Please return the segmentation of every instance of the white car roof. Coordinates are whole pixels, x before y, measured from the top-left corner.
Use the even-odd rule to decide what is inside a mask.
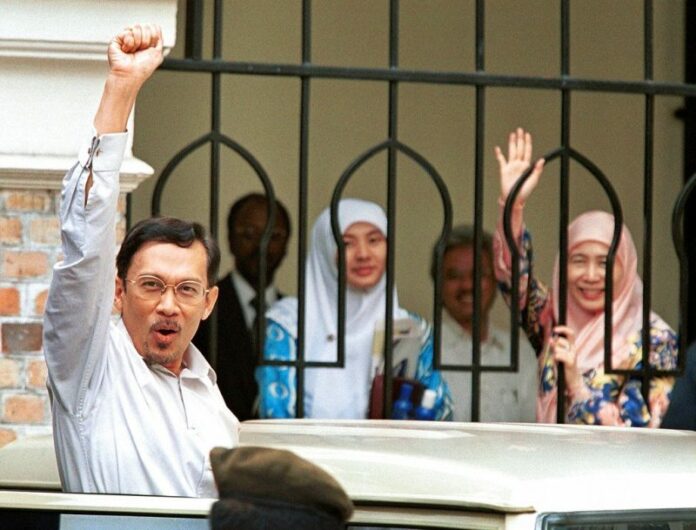
[[[326,469],[340,482],[357,505],[394,505],[514,514],[543,512],[694,508],[696,501],[692,493],[696,478],[696,433],[680,431],[554,425],[367,421],[265,420],[242,423],[241,438],[242,445],[259,445],[288,449]],[[0,489],[60,489],[51,437],[15,441],[0,450]]]
[[[615,510],[696,507],[693,489],[696,477],[696,432],[559,425],[461,423],[383,421],[336,421],[286,420],[247,422],[242,426],[242,444],[281,447],[291,450],[323,467],[335,476],[355,501],[418,505],[462,507],[511,513],[552,511]]]
[[[11,488],[22,489],[61,490],[52,436],[45,435],[33,437],[21,438],[4,446],[0,450],[0,489],[7,489]]]

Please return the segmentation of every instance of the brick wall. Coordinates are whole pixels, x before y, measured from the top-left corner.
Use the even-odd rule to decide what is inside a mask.
[[[53,265],[61,259],[58,212],[60,201],[60,191],[0,190],[0,446],[20,437],[36,434],[50,433],[51,427],[50,408],[46,386],[46,368],[42,352],[42,318]],[[119,205],[120,217],[116,233],[121,237],[124,229],[125,196],[122,195]]]

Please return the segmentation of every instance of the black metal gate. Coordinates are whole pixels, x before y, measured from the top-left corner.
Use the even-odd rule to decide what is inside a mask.
[[[302,1],[302,51],[300,64],[277,64],[224,61],[221,54],[223,0],[214,0],[212,59],[203,59],[204,5],[203,0],[188,0],[186,14],[186,51],[183,59],[166,58],[162,69],[210,75],[212,104],[210,131],[176,153],[159,177],[152,200],[152,214],[159,214],[161,197],[169,177],[179,163],[196,148],[209,143],[211,171],[210,227],[214,236],[217,230],[219,213],[220,153],[223,146],[233,150],[246,160],[261,181],[268,197],[274,198],[273,184],[255,155],[221,132],[221,78],[227,75],[235,75],[297,78],[301,82],[299,128],[298,277],[298,360],[291,363],[274,361],[269,364],[289,364],[297,368],[297,416],[303,417],[303,368],[317,365],[304,360],[305,259],[307,255],[307,212],[309,109],[312,81],[323,78],[378,82],[388,85],[388,133],[386,138],[354,160],[337,181],[332,201],[334,233],[338,236],[336,208],[345,185],[359,166],[377,153],[387,152],[387,205],[389,250],[387,256],[387,292],[392,292],[394,281],[394,254],[392,245],[395,227],[397,182],[396,153],[410,157],[432,178],[440,193],[445,221],[440,232],[437,260],[439,264],[452,219],[452,206],[447,188],[432,164],[398,137],[398,96],[400,83],[443,84],[474,87],[475,93],[475,170],[474,190],[475,305],[472,366],[442,366],[436,353],[436,366],[446,370],[469,371],[472,375],[472,421],[478,421],[482,371],[480,357],[481,262],[483,194],[483,144],[487,89],[493,87],[512,87],[557,92],[561,97],[560,143],[557,149],[545,155],[547,160],[559,159],[561,169],[559,207],[561,221],[558,230],[561,262],[565,264],[569,205],[569,163],[572,159],[584,166],[602,186],[610,200],[615,217],[620,221],[624,213],[611,183],[594,163],[572,147],[570,136],[570,112],[573,94],[577,92],[599,92],[641,95],[644,100],[644,159],[643,248],[644,310],[643,343],[649,343],[649,312],[651,305],[653,218],[653,164],[655,99],[660,96],[696,96],[696,85],[660,82],[653,80],[653,1],[644,0],[643,79],[638,81],[616,81],[572,77],[570,69],[570,0],[560,0],[560,70],[555,77],[514,76],[488,73],[486,69],[485,0],[475,2],[475,70],[468,72],[450,72],[403,69],[399,63],[399,0],[389,0],[389,64],[387,68],[359,68],[317,65],[312,63],[312,1]],[[684,208],[695,181],[691,180],[677,200],[673,220],[673,231],[681,268],[680,337],[688,335],[684,325],[687,313],[688,265],[682,233]],[[343,366],[344,306],[345,276],[343,260],[339,258],[339,356],[334,366]],[[496,367],[495,371],[516,371],[518,366],[518,307],[513,301],[511,318],[512,352],[509,366]],[[435,280],[434,303],[435,352],[439,352],[442,278]],[[650,377],[674,372],[658,372],[651,368],[648,359],[649,352],[645,349],[641,371],[610,370],[606,372],[637,375],[643,378],[644,393]],[[392,299],[388,295],[386,303],[386,337],[392,334]],[[273,211],[260,245],[264,250],[270,241]],[[385,341],[385,364],[390,366],[392,354],[390,341]],[[560,289],[560,313],[565,316],[566,292]],[[559,395],[559,421],[562,421],[563,396],[561,380]],[[611,331],[611,304],[607,304],[606,329]],[[384,391],[386,396],[391,394],[391,378],[387,376]],[[561,267],[561,285],[566,285],[565,270]],[[338,252],[343,252],[343,241],[337,236]],[[215,349],[216,333],[213,328],[211,351]],[[390,413],[390,400],[385,399],[387,418]],[[605,348],[610,346],[610,333],[605,335]],[[608,257],[611,262],[616,245],[616,239]],[[258,323],[260,331],[265,324],[263,316]],[[262,274],[260,289],[265,288],[265,278]],[[265,255],[260,267],[265,270]]]

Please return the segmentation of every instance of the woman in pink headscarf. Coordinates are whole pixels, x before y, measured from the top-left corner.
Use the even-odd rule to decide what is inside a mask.
[[[538,183],[544,164],[543,159],[538,161],[518,195],[512,211],[512,228],[522,254],[520,260],[520,294],[521,324],[537,352],[539,367],[539,384],[537,400],[537,422],[556,422],[558,363],[562,361],[566,380],[566,418],[568,422],[601,425],[658,427],[669,404],[669,397],[674,381],[670,376],[651,379],[648,404],[643,399],[640,379],[604,374],[604,295],[606,258],[614,230],[614,217],[606,212],[592,210],[579,216],[568,225],[567,325],[558,325],[559,258],[554,265],[553,290],[548,289],[532,275],[531,238],[523,223],[523,206]],[[642,282],[637,272],[637,253],[629,231],[623,225],[613,268],[612,363],[613,368],[634,369],[642,367]],[[502,229],[502,207],[512,187],[521,174],[530,167],[532,152],[532,136],[521,129],[510,134],[507,160],[499,147],[495,149],[501,172],[501,216],[494,242],[496,275],[506,300],[510,302],[511,274],[511,256]],[[675,333],[657,314],[650,312],[651,366],[661,369],[675,368],[678,341]]]

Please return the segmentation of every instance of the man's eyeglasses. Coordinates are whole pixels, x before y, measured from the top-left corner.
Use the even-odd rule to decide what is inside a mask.
[[[149,301],[159,300],[164,294],[168,287],[172,287],[175,297],[180,303],[187,304],[194,304],[199,302],[206,296],[210,289],[205,289],[202,283],[192,280],[187,280],[175,285],[167,284],[159,278],[154,276],[143,275],[138,277],[134,280],[130,279],[126,279],[127,282],[133,284],[136,296]]]

